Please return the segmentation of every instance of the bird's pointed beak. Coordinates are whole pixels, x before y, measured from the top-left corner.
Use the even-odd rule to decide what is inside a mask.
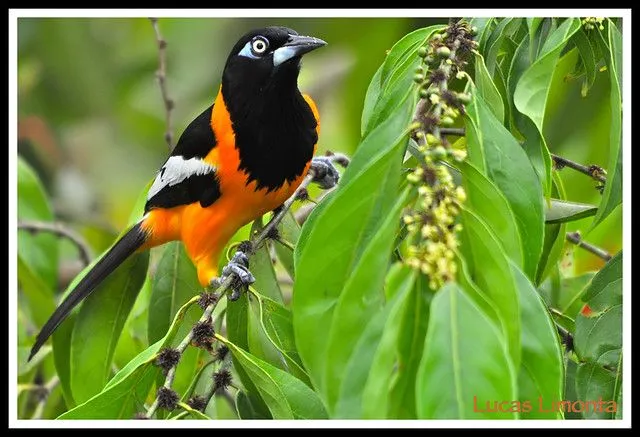
[[[301,56],[309,52],[327,44],[325,41],[314,37],[295,35],[291,35],[288,41],[282,46],[274,51],[273,59],[274,61],[274,65],[277,66],[290,59]]]

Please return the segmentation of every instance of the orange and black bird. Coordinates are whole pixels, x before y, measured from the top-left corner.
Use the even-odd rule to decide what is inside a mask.
[[[268,27],[247,32],[234,46],[226,62],[219,91],[214,103],[191,122],[183,132],[171,154],[158,172],[148,192],[144,215],[130,230],[123,235],[79,282],[42,328],[31,351],[31,359],[67,315],[128,257],[136,252],[176,240],[182,241],[190,258],[196,266],[200,284],[205,287],[218,281],[218,261],[222,249],[239,228],[283,204],[295,191],[313,164],[316,181],[326,188],[338,182],[338,173],[326,157],[313,158],[318,138],[319,116],[315,103],[309,96],[301,94],[297,85],[301,56],[327,43],[317,38],[299,35],[296,31],[283,27]],[[237,251],[232,260],[225,268],[222,277],[234,272],[242,282],[251,283],[254,279],[248,269],[247,255]]]

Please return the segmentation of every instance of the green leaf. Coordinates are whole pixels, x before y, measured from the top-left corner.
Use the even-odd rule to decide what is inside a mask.
[[[102,391],[85,402],[59,416],[58,419],[132,419],[136,411],[142,411],[146,397],[156,377],[159,373],[159,369],[152,364],[163,343],[162,339],[146,349],[115,375]]]
[[[584,28],[580,28],[580,30],[575,33],[571,39],[579,51],[583,66],[585,70],[585,77],[581,91],[582,97],[586,97],[588,93],[595,81],[597,70],[597,63],[595,52],[590,40]]]
[[[180,403],[179,406],[181,408],[185,411],[188,412],[191,417],[196,420],[211,420],[211,418],[200,411],[192,408],[188,405],[184,403]]]
[[[487,223],[498,238],[506,254],[521,267],[523,264],[523,254],[520,236],[516,220],[507,200],[498,188],[475,167],[470,162],[463,162],[458,166],[462,174],[464,187],[467,197],[467,205]]]
[[[576,18],[570,18],[565,21],[547,38],[538,58],[522,75],[518,81],[514,93],[514,103],[517,109],[531,120],[537,129],[540,135],[539,141],[525,143],[525,148],[531,158],[545,188],[545,192],[550,192],[551,186],[551,162],[547,145],[543,137],[544,127],[544,117],[551,83],[558,59],[562,50],[570,38],[580,27],[580,20]],[[532,129],[526,129],[530,132],[522,132],[525,138],[530,137]],[[527,146],[527,144],[536,144],[536,149]]]
[[[324,382],[326,401],[330,412],[337,401],[340,385],[348,359],[351,355],[359,337],[359,328],[376,313],[381,310],[384,303],[383,285],[392,250],[394,245],[396,233],[400,223],[400,215],[409,191],[405,190],[397,199],[393,207],[376,230],[375,234],[363,248],[359,260],[353,262],[349,277],[345,282],[341,293],[336,304],[329,332],[329,340],[327,344]]]
[[[515,373],[507,352],[507,347],[500,333],[477,306],[468,298],[456,284],[450,283],[438,291],[431,304],[429,326],[425,340],[424,353],[418,371],[416,385],[416,394],[418,419],[508,419],[517,417],[517,413],[511,412],[489,411],[494,409],[494,402],[504,400],[516,400]]]
[[[526,154],[510,132],[496,119],[480,96],[475,96],[474,102],[467,107],[469,116],[476,124],[480,137],[467,137],[470,158],[474,154],[483,157],[484,163],[482,167],[473,161],[478,169],[486,168],[486,174],[502,192],[507,199],[515,216],[517,222],[522,244],[524,259],[524,270],[530,278],[534,278],[542,248],[543,236],[543,195],[539,180]]]
[[[174,340],[179,329],[183,327],[185,315],[197,299],[194,298],[181,307],[178,311],[164,338],[150,346],[138,355],[111,378],[102,391],[83,403],[61,415],[58,419],[113,419],[132,418],[136,411],[143,411],[144,403],[151,386],[160,374],[159,370],[153,363],[160,349],[170,344]]]
[[[150,343],[154,343],[165,336],[168,329],[179,308],[202,290],[198,280],[196,268],[186,252],[184,245],[180,242],[170,242],[162,247],[162,254],[158,263],[151,281],[151,296],[149,308],[148,329],[147,334]]]
[[[368,129],[369,120],[372,118],[373,112],[381,91],[381,80],[383,65],[379,66],[371,80],[366,93],[361,118],[361,135],[364,136]]]
[[[30,268],[25,259],[20,255],[18,255],[18,282],[29,306],[30,314],[33,321],[39,327],[43,326],[55,309],[55,304],[52,291],[46,283]]]
[[[504,45],[518,30],[522,24],[522,18],[503,18],[492,33],[483,52],[481,52],[486,54],[486,66],[489,76],[493,75],[498,61],[498,57]]]
[[[363,166],[357,153],[343,177],[347,182],[341,183],[333,196],[323,201],[324,207],[317,213],[311,230],[304,236],[310,222],[306,222],[296,249],[296,280],[294,285],[293,302],[294,328],[296,341],[300,355],[313,383],[316,388],[322,388],[326,361],[324,357],[329,342],[325,331],[331,324],[339,296],[363,253],[392,208],[397,198],[397,186],[400,180],[400,168],[407,138],[405,132],[397,134],[393,143],[373,142],[369,146],[377,146],[381,151],[374,160]],[[353,164],[361,168],[359,175],[350,180],[347,175]]]
[[[512,264],[512,271],[518,285],[520,308],[522,344],[522,352],[520,366],[518,372],[518,398],[523,402],[529,400],[535,403],[538,399],[549,400],[557,400],[562,398],[564,364],[562,360],[562,354],[555,326],[541,298],[529,280],[518,267]],[[521,419],[562,419],[562,415],[557,412],[547,412],[538,408],[533,408],[529,411],[522,411]]]
[[[123,263],[107,278],[95,290],[84,302],[76,318],[71,341],[70,362],[71,388],[76,402],[84,402],[100,391],[107,381],[111,372],[111,362],[115,348],[123,326],[144,281],[148,264],[148,252],[133,255]]]
[[[412,32],[404,37],[392,47],[383,64],[380,76],[380,91],[374,108],[362,132],[363,137],[367,136],[374,128],[389,117],[404,100],[398,97],[414,93],[413,72],[422,60],[417,55],[417,50],[436,32],[445,28],[445,25],[435,25]],[[372,94],[376,92],[372,90]]]
[[[273,263],[269,249],[269,242],[267,242],[252,255],[250,262],[250,269],[256,280],[253,287],[263,295],[279,303],[283,302],[282,294],[276,276]],[[261,231],[262,227],[262,219],[255,220],[251,227],[251,235]]]
[[[543,17],[532,17],[530,18],[526,18],[527,25],[529,30],[529,42],[528,46],[531,50],[529,58],[532,63],[535,59],[538,52],[534,53],[536,34],[539,27],[545,20]]]
[[[566,231],[566,223],[550,223],[546,222],[544,232],[544,240],[542,252],[536,274],[535,283],[539,284],[552,273],[552,269],[556,267],[562,256],[564,247]],[[553,182],[552,195],[559,197],[558,202],[564,202],[566,198],[565,192],[561,177],[557,171],[552,172]],[[548,212],[546,201],[545,208]],[[552,200],[552,206],[554,201]]]
[[[295,247],[301,232],[301,228],[291,212],[288,212],[284,217],[278,228],[281,239],[289,243]],[[294,255],[292,250],[279,242],[274,240],[274,247],[278,258],[291,278],[295,280],[295,274]]]
[[[545,222],[548,224],[570,222],[595,215],[597,211],[597,206],[557,199],[550,199],[550,208],[545,202]]]
[[[332,418],[353,419],[362,418],[363,390],[365,385],[389,316],[398,301],[403,300],[407,290],[403,286],[406,282],[408,270],[400,264],[394,264],[387,274],[385,287],[388,291],[387,295],[388,303],[367,322],[350,357],[345,368],[344,376],[340,383],[340,392],[338,400],[331,414]],[[413,377],[410,388],[413,389]]]
[[[592,311],[589,317],[579,314],[576,320],[575,344],[576,352],[583,360],[588,360],[603,366],[615,367],[620,359],[622,344],[622,252],[618,252],[593,278],[588,288],[581,299],[588,303]]]
[[[287,371],[310,386],[309,378],[303,367],[295,345],[291,311],[279,303],[257,293],[254,293],[255,301],[251,300],[249,305],[258,307],[258,318],[260,327],[266,338],[278,352],[277,361],[269,363],[286,371]]]
[[[404,298],[413,288],[417,273],[408,267],[396,268],[397,274],[393,277],[388,278],[387,285],[388,292],[393,300],[387,320],[384,330],[371,365],[369,375],[362,393],[362,418],[367,419],[373,418],[384,419],[388,417],[388,411],[393,405],[389,396],[393,376],[398,377],[396,366],[402,366],[399,362],[400,356],[396,346],[402,341],[405,334],[402,330],[405,314],[413,309],[414,300]]]
[[[473,17],[468,20],[470,25],[477,28],[477,35],[475,39],[478,43],[478,51],[482,54],[485,50],[485,46],[488,39],[491,35],[493,27],[497,19],[492,17]]]
[[[474,78],[478,93],[485,101],[493,113],[500,123],[504,123],[504,114],[505,112],[501,95],[493,81],[490,72],[488,71],[483,58],[481,54],[475,54],[475,74]]]
[[[262,399],[256,399],[254,395],[247,393],[243,391],[238,391],[236,397],[235,402],[237,411],[240,418],[245,420],[250,419],[268,419],[272,418],[269,415],[265,416],[261,414],[259,410],[255,405],[256,402],[262,402]]]
[[[419,274],[409,295],[405,300],[407,305],[401,322],[400,335],[396,344],[397,356],[397,371],[391,382],[388,403],[388,417],[396,419],[413,419],[417,418],[416,404],[415,378],[423,354],[424,340],[427,331],[429,316],[430,291],[427,284],[428,278]]]
[[[242,293],[239,299],[229,304],[226,311],[226,319],[227,333],[230,341],[245,350],[249,349],[248,333],[249,319],[249,314],[248,293]],[[271,418],[269,411],[257,388],[253,383],[242,363],[237,358],[232,354],[233,366],[243,386],[254,401],[252,404],[259,412],[260,416]]]
[[[17,370],[18,376],[24,375],[28,373],[33,369],[37,367],[52,351],[52,346],[44,345],[34,356],[31,360],[27,362],[30,353],[31,347],[18,346],[17,364],[18,362]]]
[[[58,261],[58,244],[56,235],[46,232],[34,234],[21,230],[18,234],[18,254],[35,275],[39,277],[50,293],[57,289]],[[41,182],[38,176],[28,163],[18,156],[18,181],[17,212],[19,220],[33,220],[49,222],[54,219],[53,211]],[[38,310],[32,306],[36,303],[30,303],[33,312]]]
[[[501,248],[500,244],[484,222],[476,214],[464,208],[462,212],[463,224],[463,249],[468,251],[467,262],[471,263],[470,269],[474,281],[480,288],[496,309],[501,322],[501,329],[507,340],[508,349],[514,365],[518,365],[520,361],[520,349],[521,333],[517,285],[506,256]]]
[[[586,362],[578,365],[576,376],[576,389],[579,401],[583,404],[582,416],[586,419],[612,419],[616,418],[616,412],[623,407],[617,403],[621,374],[616,372],[609,371],[592,362]]]
[[[244,367],[252,381],[260,392],[272,414],[274,419],[322,419],[327,417],[325,409],[316,393],[300,380],[289,374],[255,357],[224,338],[217,335],[218,339],[228,346],[232,353]]]
[[[604,220],[622,201],[622,102],[621,98],[622,80],[622,35],[610,19],[608,20],[607,29],[608,44],[602,44],[608,46],[607,67],[610,73],[611,92],[610,97],[611,119],[609,149],[609,157],[607,167],[607,180],[598,211],[591,228],[592,229]]]

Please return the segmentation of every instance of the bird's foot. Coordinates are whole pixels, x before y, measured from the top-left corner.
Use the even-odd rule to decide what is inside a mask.
[[[333,163],[332,157],[321,156],[319,157],[314,157],[311,164],[311,169],[313,169],[315,174],[313,181],[317,183],[322,189],[329,189],[334,187],[338,183],[340,175]]]
[[[251,284],[255,282],[255,278],[248,268],[249,264],[248,256],[243,252],[238,250],[227,264],[222,270],[221,278],[214,278],[211,282],[211,286],[216,288],[220,286],[230,275],[234,275],[234,279],[230,287],[232,291],[229,300],[234,301],[238,299],[243,291]]]

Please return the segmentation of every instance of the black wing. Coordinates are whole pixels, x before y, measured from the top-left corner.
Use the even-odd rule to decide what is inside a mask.
[[[154,208],[168,208],[198,202],[204,207],[208,206],[215,202],[221,195],[215,167],[202,160],[217,144],[215,134],[211,126],[212,105],[203,112],[189,124],[179,139],[177,144],[170,156],[158,173],[149,193],[145,209],[145,213]]]

